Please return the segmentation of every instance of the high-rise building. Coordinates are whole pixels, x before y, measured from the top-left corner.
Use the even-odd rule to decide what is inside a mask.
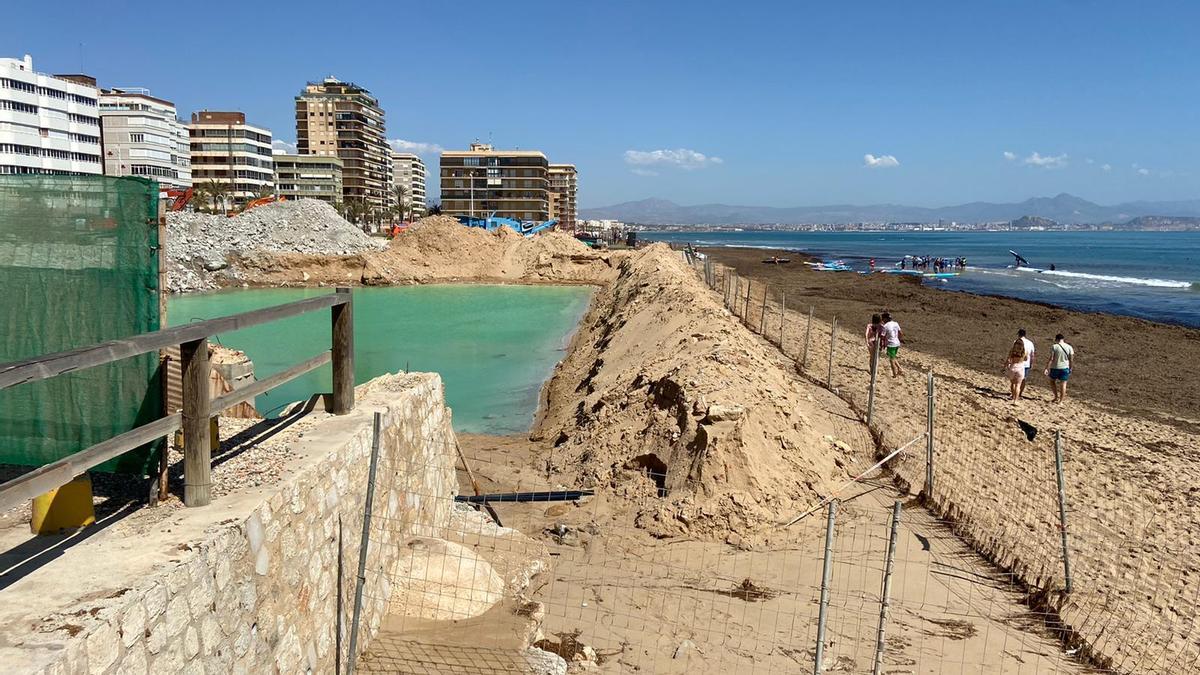
[[[576,166],[570,164],[550,164],[548,170],[550,206],[550,217],[559,221],[558,227],[564,230],[575,231],[577,223],[577,192],[578,182]]]
[[[423,217],[426,213],[426,168],[422,159],[417,154],[393,152],[391,155],[393,166],[394,185],[405,187],[407,203],[403,204],[406,215],[410,215],[414,220]]]
[[[312,198],[339,205],[343,198],[342,194],[343,166],[341,159],[332,156],[276,154],[272,157],[274,161],[276,190],[278,195],[287,199]]]
[[[167,188],[185,188],[191,186],[190,145],[187,127],[178,117],[174,103],[151,96],[149,90],[140,88],[102,89],[99,100],[99,112],[102,123],[104,174],[115,176],[144,176],[154,179]]]
[[[102,174],[98,93],[94,78],[80,75],[53,76],[34,72],[32,56],[26,55],[21,59],[0,58],[0,174]]]
[[[194,187],[212,189],[221,197],[217,199],[225,209],[274,192],[274,170],[272,156],[272,135],[269,130],[247,124],[243,112],[223,112],[203,110],[192,114],[189,126],[191,170]]]
[[[309,82],[295,100],[297,143],[298,153],[304,155],[336,156],[343,161],[343,199],[360,201],[370,210],[381,211],[391,204],[390,148],[387,142],[384,112],[369,91],[357,85],[330,77],[320,82]]]
[[[443,213],[453,216],[461,215],[486,216],[494,212],[499,216],[532,221],[544,221],[549,219],[548,160],[541,151],[495,150],[490,144],[472,143],[468,151],[444,151],[440,157],[440,182]]]

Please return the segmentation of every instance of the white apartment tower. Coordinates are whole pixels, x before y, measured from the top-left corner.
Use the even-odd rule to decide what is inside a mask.
[[[274,192],[274,169],[271,131],[247,124],[243,112],[223,112],[203,110],[192,114],[189,126],[192,184],[198,188],[210,188],[219,195],[217,199],[226,209]]]
[[[391,156],[393,167],[394,186],[405,186],[407,193],[407,203],[403,205],[414,220],[423,217],[426,213],[426,168],[422,159],[417,154],[392,152]]]
[[[54,76],[34,72],[31,56],[25,55],[23,59],[0,58],[0,174],[44,174],[97,175],[102,173],[99,117],[97,104],[98,94],[94,79],[79,75],[69,76]]]
[[[190,159],[190,148],[187,126],[178,118],[174,103],[151,96],[149,90],[137,88],[106,89],[101,92],[99,108],[103,131],[104,173],[113,176],[142,176],[157,180],[163,188],[186,188],[192,186]]]

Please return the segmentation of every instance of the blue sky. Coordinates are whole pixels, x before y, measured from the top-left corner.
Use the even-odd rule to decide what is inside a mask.
[[[331,74],[370,88],[387,111],[389,137],[427,147],[461,148],[477,137],[503,147],[535,148],[580,168],[580,204],[585,207],[655,196],[686,204],[716,202],[782,206],[887,202],[935,206],[976,200],[1011,201],[1066,191],[1104,204],[1137,199],[1200,199],[1200,62],[1195,49],[1200,3],[1168,2],[743,2],[381,2],[216,2],[182,4],[97,2],[10,3],[0,26],[0,56],[32,54],[38,71],[92,73],[103,86],[143,86],[177,103],[182,116],[200,108],[238,109],[285,141],[295,141],[292,98],[305,83]]]

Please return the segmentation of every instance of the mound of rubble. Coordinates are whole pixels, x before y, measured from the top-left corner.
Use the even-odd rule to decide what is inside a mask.
[[[239,279],[238,259],[263,254],[299,254],[343,256],[386,248],[386,242],[371,237],[339,215],[331,205],[320,200],[303,199],[264,205],[231,217],[190,212],[172,212],[167,217],[168,288],[174,293],[217,288],[218,275],[228,281]]]

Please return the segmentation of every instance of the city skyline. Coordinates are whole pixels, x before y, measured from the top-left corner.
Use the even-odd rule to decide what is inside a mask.
[[[1191,167],[1200,145],[1194,130],[1200,117],[1200,94],[1187,86],[1200,72],[1185,46],[1200,9],[1179,2],[1135,9],[1111,2],[1011,4],[1002,9],[955,6],[896,7],[879,3],[836,9],[765,3],[748,8],[659,3],[651,7],[563,7],[545,13],[529,2],[515,12],[484,4],[468,6],[473,41],[527,39],[532,56],[517,67],[502,64],[464,90],[455,74],[478,70],[478,51],[449,49],[446,36],[462,24],[463,7],[398,8],[373,2],[342,10],[348,18],[373,17],[353,49],[334,49],[331,37],[296,37],[277,6],[228,6],[240,23],[265,27],[259,42],[241,41],[190,59],[213,37],[184,25],[142,32],[116,50],[99,38],[140,15],[141,9],[69,3],[84,20],[62,25],[54,32],[23,30],[37,17],[29,7],[10,7],[0,37],[7,58],[32,54],[39,72],[92,74],[101,87],[143,87],[176,105],[182,118],[201,109],[245,111],[248,120],[271,130],[281,150],[296,144],[293,97],[305,83],[331,76],[369,88],[388,115],[388,138],[394,150],[419,154],[433,167],[440,150],[464,149],[475,139],[508,149],[537,149],[575,163],[586,182],[579,196],[581,209],[658,196],[681,203],[723,202],[773,205],[893,202],[926,206],[971,201],[1014,201],[1066,192],[1099,202],[1200,198],[1200,171]],[[565,53],[549,38],[569,29],[579,37]],[[302,15],[303,2],[290,5],[289,17]]]

